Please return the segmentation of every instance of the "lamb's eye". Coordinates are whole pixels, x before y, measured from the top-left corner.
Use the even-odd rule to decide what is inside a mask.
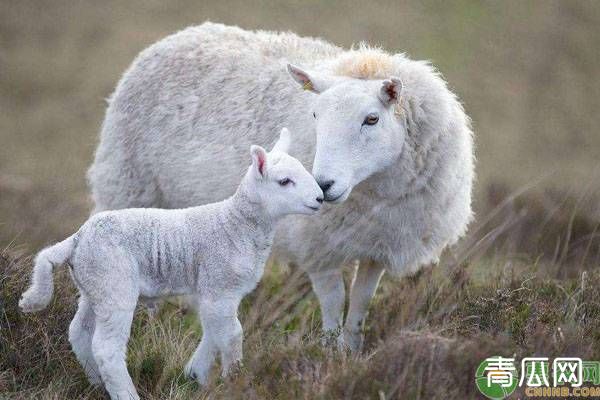
[[[313,112],[313,116],[316,120],[316,112]]]
[[[288,178],[283,178],[285,179],[281,179],[278,183],[282,186],[286,186],[291,183],[294,183]]]
[[[374,125],[378,123],[379,117],[377,114],[371,113],[373,114],[368,114],[365,118],[363,122],[363,125]]]

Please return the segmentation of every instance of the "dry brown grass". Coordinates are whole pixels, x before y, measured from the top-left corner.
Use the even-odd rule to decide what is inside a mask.
[[[199,340],[200,328],[192,313],[175,302],[163,306],[157,318],[152,320],[140,309],[135,319],[128,357],[130,371],[140,392],[147,399],[238,398],[429,398],[463,399],[477,396],[472,373],[484,358],[496,354],[524,356],[533,354],[578,356],[588,359],[600,359],[600,272],[564,264],[576,278],[558,278],[551,264],[535,263],[520,258],[488,256],[476,261],[444,264],[399,281],[385,279],[372,305],[366,332],[365,351],[356,357],[322,346],[317,305],[305,277],[295,271],[271,266],[259,287],[241,306],[241,315],[246,335],[244,367],[235,377],[223,381],[214,373],[208,387],[202,389],[182,376],[182,368]],[[4,307],[0,335],[0,386],[6,398],[103,398],[103,392],[88,387],[66,340],[67,327],[75,306],[74,290],[65,270],[59,273],[57,294],[48,311],[27,317],[17,311],[16,302],[26,283],[30,259],[15,257],[5,250],[0,259],[1,303]]]
[[[455,2],[421,1],[378,1],[367,4],[363,1],[334,2],[210,1],[180,0],[171,2],[109,1],[102,2],[57,0],[52,2],[7,0],[0,4],[0,225],[3,244],[18,236],[18,242],[33,247],[59,239],[83,221],[88,211],[85,171],[90,162],[107,99],[121,74],[139,51],[156,40],[176,30],[208,19],[252,28],[291,30],[303,35],[320,36],[346,46],[363,40],[393,51],[405,51],[415,58],[433,60],[464,102],[476,132],[479,184],[476,190],[478,211],[484,211],[487,186],[493,182],[505,182],[512,189],[547,176],[540,186],[570,190],[577,196],[589,185],[594,192],[600,189],[597,167],[600,151],[600,113],[600,79],[596,76],[600,58],[600,5],[593,1],[565,2],[561,1],[537,2],[516,0],[505,2],[459,0]],[[43,221],[29,221],[27,213],[36,213],[58,211]],[[34,203],[29,207],[22,206],[21,201]]]

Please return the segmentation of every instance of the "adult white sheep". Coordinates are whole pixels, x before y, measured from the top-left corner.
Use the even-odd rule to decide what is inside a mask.
[[[203,328],[203,338],[186,368],[187,374],[205,384],[216,353],[220,350],[224,376],[242,357],[242,327],[236,316],[240,300],[254,288],[260,279],[273,242],[275,223],[282,217],[292,214],[315,214],[323,201],[323,193],[314,179],[299,161],[285,153],[289,144],[289,133],[284,130],[274,149],[268,154],[259,146],[252,146],[252,163],[235,194],[225,201],[181,210],[135,209],[108,211],[94,215],[71,237],[40,252],[36,259],[32,285],[24,294],[19,304],[22,310],[28,312],[37,311],[47,306],[53,293],[53,267],[69,261],[72,276],[81,294],[78,310],[69,329],[70,342],[91,383],[103,382],[112,399],[139,399],[127,370],[125,357],[131,324],[138,297],[153,299],[171,295],[191,294],[198,307]]]
[[[319,219],[293,217],[281,224],[275,239],[274,254],[279,261],[295,264],[307,271],[321,305],[324,331],[338,332],[342,325],[345,296],[341,267],[358,260],[360,264],[353,281],[345,327],[338,340],[356,350],[362,343],[361,328],[368,306],[384,269],[397,277],[414,271],[423,265],[437,261],[441,251],[463,235],[472,216],[473,146],[469,121],[459,101],[430,64],[365,46],[347,51],[323,41],[287,33],[252,32],[219,24],[205,23],[167,37],[143,51],[123,77],[110,100],[95,160],[88,173],[96,211],[130,207],[183,207],[211,202],[233,193],[244,168],[244,151],[250,143],[273,143],[276,139],[272,132],[279,123],[289,127],[299,135],[290,153],[311,166],[328,202],[344,204],[325,206]],[[287,69],[306,91],[300,90],[290,78]]]

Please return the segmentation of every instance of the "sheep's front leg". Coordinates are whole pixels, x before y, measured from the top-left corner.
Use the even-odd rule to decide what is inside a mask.
[[[343,337],[344,345],[348,347],[351,351],[361,351],[363,342],[363,331],[364,323],[370,302],[375,293],[384,270],[384,266],[380,263],[371,261],[361,261],[355,276],[351,287],[349,308],[344,328]]]
[[[138,400],[139,398],[131,378],[128,373],[126,363],[126,348],[129,337],[134,311],[108,310],[104,312],[99,312],[94,309],[96,315],[95,328],[94,334],[92,340],[92,351],[104,384],[106,389],[112,400]]]
[[[341,340],[340,332],[343,320],[343,311],[345,300],[345,292],[342,272],[340,269],[314,272],[309,274],[311,281],[313,290],[318,298],[321,308],[324,337],[324,344],[331,345]]]

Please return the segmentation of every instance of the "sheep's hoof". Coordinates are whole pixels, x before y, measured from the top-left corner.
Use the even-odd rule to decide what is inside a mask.
[[[340,348],[340,341],[344,342],[343,341],[342,331],[340,327],[332,330],[324,331],[321,337],[321,342],[324,347],[333,348]]]
[[[351,332],[345,329],[338,341],[338,346],[340,350],[344,350],[348,351],[352,353],[360,353],[363,347],[364,337],[360,331]]]

